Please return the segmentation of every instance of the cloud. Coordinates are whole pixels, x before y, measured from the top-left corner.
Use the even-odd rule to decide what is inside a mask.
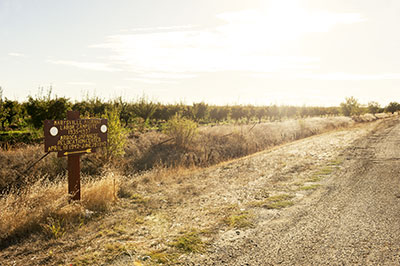
[[[247,76],[257,78],[277,79],[294,80],[298,79],[330,81],[362,81],[385,80],[400,80],[400,73],[394,73],[372,74],[361,74],[338,72],[334,72],[332,73],[321,73],[317,74],[311,73],[283,73],[285,74],[279,73],[274,74],[268,73],[250,73],[245,75]]]
[[[166,31],[185,30],[196,28],[194,27],[198,27],[199,26],[191,25],[180,25],[176,26],[172,26],[154,27],[148,27],[140,28],[126,29],[120,31],[122,32],[147,32]]]
[[[295,76],[298,78],[303,79],[324,80],[332,80],[332,81],[336,80],[341,81],[339,80],[351,81],[384,80],[400,80],[400,73],[392,73],[376,74],[370,75],[372,74],[360,74],[346,73],[339,72],[335,73],[315,74],[302,74]]]
[[[178,83],[174,81],[162,80],[157,79],[143,78],[139,78],[133,77],[131,78],[126,78],[123,80],[139,82],[149,84],[161,84],[165,83],[169,84],[173,84]]]
[[[171,72],[150,72],[148,73],[144,73],[140,74],[140,77],[156,79],[184,79],[193,78],[197,76],[196,74],[175,73]]]
[[[213,28],[202,29],[194,26],[179,26],[137,29],[132,33],[113,35],[108,37],[106,42],[90,46],[91,48],[106,49],[112,53],[111,59],[116,63],[124,65],[127,71],[143,73],[171,73],[169,77],[182,78],[178,75],[192,75],[192,73],[231,71],[257,72],[272,73],[287,70],[295,70],[314,69],[318,67],[319,58],[296,54],[295,41],[306,34],[328,32],[337,26],[361,22],[365,20],[360,14],[352,13],[336,13],[305,10],[295,3],[288,5],[286,0],[285,5],[280,1],[275,1],[264,10],[247,10],[235,12],[223,13],[216,16],[222,22]],[[158,78],[150,75],[144,78]]]
[[[221,32],[233,42],[240,45],[246,40],[246,47],[250,41],[255,41],[252,47],[259,49],[263,47],[276,48],[280,45],[297,39],[306,34],[328,32],[338,25],[358,23],[366,20],[361,15],[356,13],[336,13],[320,11],[308,11],[298,7],[292,6],[288,7],[286,1],[279,1],[280,5],[276,5],[265,12],[258,10],[247,10],[238,12],[222,13],[217,16],[226,23],[217,28]]]
[[[169,84],[175,84],[178,82],[175,80],[184,79],[188,79],[197,77],[197,75],[193,74],[178,73],[168,72],[143,72],[141,73],[136,73],[133,77],[125,78],[125,80],[129,81],[133,81],[150,84],[160,84],[164,83]]]
[[[68,85],[72,85],[83,86],[89,86],[96,85],[96,83],[90,82],[67,82]]]
[[[25,57],[25,55],[21,53],[11,52],[7,54],[10,56],[17,57]]]
[[[101,71],[112,72],[119,71],[119,69],[111,66],[108,64],[104,63],[86,62],[82,62],[66,60],[48,60],[46,61],[53,64],[70,66],[82,69],[97,71]]]
[[[253,36],[253,40],[247,39],[248,45],[241,46],[234,42],[233,38],[239,38],[239,36],[233,36],[227,37],[220,33],[204,31],[188,31],[184,32],[173,32],[146,34],[118,35],[110,36],[107,43],[93,46],[91,47],[110,49],[115,55],[111,58],[116,61],[127,65],[128,70],[138,72],[171,72],[175,73],[196,72],[241,71],[257,71],[266,72],[277,71],[283,69],[298,69],[309,68],[311,63],[318,61],[318,58],[314,58],[302,56],[290,56],[286,55],[278,56],[265,54],[265,48],[257,48],[250,44],[258,41],[256,36]]]

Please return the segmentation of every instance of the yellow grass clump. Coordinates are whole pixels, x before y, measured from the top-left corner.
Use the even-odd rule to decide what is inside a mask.
[[[120,176],[109,173],[97,180],[89,180],[82,182],[82,198],[81,202],[70,202],[67,190],[67,182],[64,178],[57,182],[43,181],[39,181],[28,187],[22,190],[14,191],[0,198],[0,246],[7,245],[7,242],[26,236],[33,232],[50,231],[55,235],[56,225],[59,226],[61,222],[63,226],[72,226],[79,223],[83,219],[88,219],[88,213],[92,214],[106,211],[116,200],[116,196],[120,182]]]
[[[99,179],[93,179],[86,181],[82,187],[82,203],[84,207],[91,211],[100,212],[108,210],[111,204],[117,200],[117,195],[121,182],[121,176],[116,175],[112,172],[108,172],[103,178]]]

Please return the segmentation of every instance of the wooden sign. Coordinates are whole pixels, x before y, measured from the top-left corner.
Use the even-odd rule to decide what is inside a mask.
[[[80,154],[89,153],[93,152],[97,148],[107,146],[107,131],[108,133],[107,119],[79,119],[80,115],[78,111],[67,111],[67,120],[44,120],[44,140],[45,152],[58,152],[59,157],[64,156],[68,156],[68,192],[71,196],[71,200],[80,200]]]
[[[106,147],[107,143],[107,134],[108,130],[107,123],[107,119],[79,119],[75,120],[45,120],[44,123],[45,148],[45,152],[58,152],[58,156],[64,156],[81,153],[89,153],[93,152],[95,148]]]

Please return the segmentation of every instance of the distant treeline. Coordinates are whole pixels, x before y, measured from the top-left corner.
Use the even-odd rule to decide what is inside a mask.
[[[140,124],[155,126],[170,119],[177,114],[202,124],[230,122],[235,123],[249,123],[253,121],[259,122],[268,120],[273,121],[284,119],[320,116],[331,116],[344,115],[349,116],[367,113],[394,112],[400,110],[400,104],[393,102],[383,108],[378,103],[372,102],[365,106],[360,105],[354,97],[347,98],[339,107],[319,107],[276,105],[263,106],[243,105],[221,106],[211,105],[201,102],[190,105],[180,103],[174,104],[164,104],[152,101],[143,96],[134,101],[127,102],[121,98],[105,101],[97,97],[88,98],[78,102],[72,102],[69,98],[52,96],[50,89],[46,94],[40,93],[36,96],[28,96],[26,101],[21,103],[2,97],[2,91],[0,87],[0,130],[5,131],[29,128],[40,129],[45,119],[65,119],[67,110],[75,110],[80,111],[82,117],[103,117],[107,110],[117,109],[123,126],[128,127]]]

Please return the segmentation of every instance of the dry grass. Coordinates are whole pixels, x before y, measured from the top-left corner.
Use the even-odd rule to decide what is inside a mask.
[[[12,241],[28,235],[35,232],[46,232],[52,234],[56,238],[59,231],[66,230],[66,228],[61,228],[75,225],[94,214],[106,211],[116,199],[116,195],[120,182],[120,177],[108,173],[104,177],[98,180],[90,180],[82,183],[82,201],[79,203],[69,203],[69,198],[67,194],[67,183],[65,179],[58,182],[43,181],[39,181],[28,187],[23,190],[14,191],[0,198],[0,205],[2,209],[0,213],[0,246],[4,246]]]
[[[198,252],[204,250],[205,246],[205,244],[202,240],[198,231],[194,230],[189,230],[191,231],[184,232],[171,243],[171,247],[172,246],[184,252],[190,253],[193,252]]]
[[[281,195],[271,196],[264,200],[252,202],[248,204],[252,207],[261,207],[269,209],[280,209],[292,206],[294,203],[290,200],[294,197],[292,195],[284,194],[279,194]]]
[[[297,199],[286,190],[287,181],[275,182],[271,173],[276,172],[295,175],[303,182],[298,186],[304,186],[306,177],[328,174],[329,169],[340,163],[340,159],[330,161],[326,167],[309,168],[290,167],[295,160],[297,165],[297,156],[283,157],[288,154],[284,151],[275,155],[267,155],[272,162],[262,165],[257,160],[253,166],[244,159],[238,160],[237,168],[228,163],[205,170],[187,168],[180,165],[176,167],[158,167],[146,172],[133,173],[125,177],[116,176],[115,191],[112,173],[105,173],[102,178],[85,180],[83,184],[83,202],[75,206],[60,198],[66,193],[66,183],[47,183],[50,191],[61,188],[50,200],[54,206],[49,205],[40,195],[40,183],[37,189],[31,189],[43,206],[30,204],[36,209],[51,210],[37,219],[38,230],[52,237],[61,239],[48,241],[44,238],[34,242],[41,248],[35,250],[30,243],[20,243],[3,250],[10,256],[20,259],[19,266],[30,263],[32,251],[38,253],[54,265],[70,265],[127,265],[138,259],[144,265],[162,264],[175,265],[190,252],[203,252],[219,233],[231,231],[236,235],[235,230],[245,230],[259,224],[259,211],[275,213],[296,203]],[[0,225],[14,214],[19,207],[29,209],[17,194],[13,193],[3,199],[16,197],[15,210],[11,205],[0,200],[0,206],[9,206],[13,212],[6,219],[0,212]],[[150,147],[166,137],[151,131],[151,139],[141,135],[143,147]],[[112,209],[108,213],[77,228],[82,219],[86,219],[89,210],[99,212]],[[303,122],[295,121],[286,124],[298,129],[313,124],[307,120]],[[120,198],[117,205],[112,208],[116,191]],[[7,227],[13,222],[8,222],[0,232],[8,234]],[[18,222],[16,231],[23,232],[22,222]],[[49,252],[58,252],[57,258],[49,256]],[[173,147],[173,143],[167,143],[160,148]],[[237,131],[231,141],[243,134]],[[26,250],[14,255],[20,247]],[[255,166],[262,167],[263,171],[257,172]],[[257,133],[279,134],[271,131]],[[0,242],[7,243],[1,234]],[[299,176],[298,171],[308,171]],[[33,230],[28,225],[26,233]],[[35,264],[41,265],[40,260],[36,259]],[[256,175],[258,182],[251,182]],[[257,129],[257,124],[249,133]],[[208,130],[218,130],[217,126]],[[138,154],[146,151],[139,149]],[[288,159],[281,162],[281,158]],[[19,236],[14,233],[13,238]],[[116,263],[121,259],[121,264]]]
[[[171,141],[163,142],[169,139],[169,137],[157,132],[148,132],[130,139],[127,150],[125,169],[127,175],[135,171],[149,169],[161,165],[170,167],[185,166],[183,167],[198,166],[205,167],[229,160],[241,157],[284,143],[318,134],[339,128],[348,127],[354,125],[354,119],[347,117],[334,117],[320,118],[316,117],[299,120],[289,120],[281,122],[273,122],[257,124],[243,125],[236,125],[206,126],[199,128],[199,132],[189,147],[183,148]]]
[[[189,146],[175,143],[171,137],[159,132],[154,131],[143,133],[134,132],[129,135],[124,158],[109,163],[101,157],[101,152],[82,157],[82,173],[91,176],[99,176],[106,165],[113,164],[127,176],[159,166],[176,167],[185,167],[196,166],[205,167],[229,160],[242,157],[277,145],[318,134],[339,128],[348,127],[354,125],[354,121],[363,122],[387,117],[387,114],[377,114],[376,116],[368,115],[353,118],[345,117],[328,117],[322,118],[318,117],[247,125],[234,125],[204,126],[198,129],[198,133]],[[37,181],[39,176],[45,175],[49,180],[57,180],[59,176],[65,175],[66,163],[66,158],[57,158],[55,154],[50,154],[24,175],[20,175],[30,164],[40,158],[44,154],[42,145],[31,145],[16,150],[4,151],[0,150],[0,191],[12,185],[24,186],[28,183]]]
[[[254,216],[251,212],[247,211],[239,211],[235,213],[234,213],[228,217],[224,220],[225,224],[232,228],[239,229],[249,228],[254,226]]]
[[[66,174],[67,165],[67,161],[66,157],[58,158],[56,153],[51,153],[27,171],[24,171],[30,166],[42,157],[45,153],[42,145],[28,145],[21,148],[10,150],[4,150],[0,149],[0,192],[12,186],[19,188],[25,187],[34,183],[37,182],[44,177],[52,181],[56,181]],[[101,175],[103,166],[105,165],[105,161],[101,157],[101,153],[84,156],[81,156],[82,166],[81,172],[85,175],[97,176]]]
[[[151,190],[159,190],[157,186],[151,185],[165,182],[178,183],[185,171],[190,171],[187,166],[206,166],[240,157],[280,144],[338,128],[351,126],[355,123],[351,118],[341,117],[331,117],[327,118],[315,118],[249,125],[229,125],[201,128],[191,147],[182,149],[178,147],[172,142],[160,143],[169,138],[158,132],[148,132],[129,139],[126,156],[122,160],[122,171],[132,180],[124,184],[130,189],[119,189],[121,183],[119,175],[114,177],[111,173],[104,174],[102,178],[86,180],[82,186],[82,203],[72,205],[68,203],[65,179],[61,177],[65,168],[65,158],[56,158],[54,153],[47,157],[30,171],[23,181],[33,180],[32,184],[20,183],[21,189],[15,189],[0,198],[0,205],[3,209],[0,213],[0,246],[5,244],[12,239],[17,239],[33,232],[46,231],[57,237],[63,234],[64,228],[78,223],[92,212],[103,212],[109,209],[110,205],[116,200],[116,194],[129,198],[138,182],[145,184],[150,183]],[[41,146],[36,145],[10,151],[0,151],[0,189],[16,182],[19,175],[33,160],[33,156],[39,158],[43,152]],[[83,168],[101,169],[98,156],[92,155],[83,157]],[[141,174],[140,181],[131,175],[139,170],[152,168],[157,165],[167,166],[149,174]],[[194,196],[198,193],[193,187],[185,186],[179,194],[183,197]],[[179,196],[167,200],[174,203],[182,200]],[[43,176],[43,173],[48,173],[46,181],[39,180],[38,176]],[[176,169],[176,174],[171,170],[171,166]],[[156,204],[150,201],[145,204]]]
[[[189,148],[179,148],[171,141],[161,144],[169,137],[159,132],[151,132],[131,136],[126,151],[125,157],[118,162],[124,174],[131,177],[134,172],[159,166],[175,167],[181,175],[182,167],[197,166],[207,166],[248,155],[276,145],[343,127],[348,127],[354,124],[354,120],[347,117],[330,117],[326,118],[308,118],[300,120],[291,120],[250,125],[227,125],[212,127],[202,127]],[[24,232],[31,228],[37,227],[44,222],[44,217],[57,216],[61,210],[65,209],[67,199],[62,196],[66,194],[65,182],[59,177],[65,175],[66,163],[66,158],[58,158],[52,153],[18,180],[21,173],[32,162],[44,154],[40,145],[35,145],[9,151],[0,151],[0,190],[12,184],[23,189],[0,198],[1,204],[4,208],[0,215],[1,221],[6,221],[0,224],[0,237],[3,239],[9,235],[19,234],[18,232]],[[102,211],[107,209],[107,203],[116,199],[119,183],[113,183],[109,177],[99,179],[89,180],[83,187],[83,199],[82,203],[84,208]],[[82,172],[88,174],[93,175],[100,172],[104,164],[97,154],[82,157]],[[153,179],[164,180],[164,173],[161,167],[159,172],[148,176],[142,175],[143,182],[147,182]],[[9,225],[9,219],[19,210],[13,225]],[[44,176],[51,181],[39,181],[38,176]],[[376,116],[367,115],[364,120],[369,121]],[[184,189],[192,193],[197,193],[188,189]],[[171,175],[170,169],[167,175]],[[129,185],[135,186],[135,182]]]
[[[85,208],[92,211],[99,212],[107,211],[112,203],[117,200],[117,195],[121,182],[120,176],[116,175],[111,171],[102,178],[98,180],[90,180],[83,184],[82,193],[82,203]]]

